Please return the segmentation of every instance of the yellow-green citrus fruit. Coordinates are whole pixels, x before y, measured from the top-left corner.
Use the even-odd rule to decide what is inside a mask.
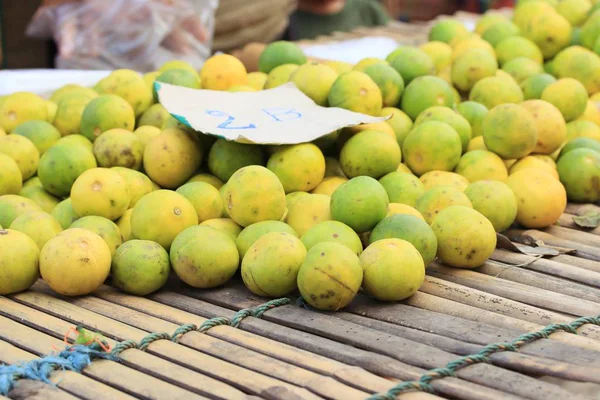
[[[25,137],[31,141],[34,144],[38,151],[40,156],[49,148],[59,140],[61,139],[61,133],[51,124],[45,121],[31,120],[32,121],[27,121],[17,126],[13,129],[12,134],[20,135]]]
[[[36,282],[39,276],[39,249],[35,242],[26,234],[12,229],[0,229],[0,295],[6,295],[23,291],[27,289]]]
[[[104,240],[94,232],[85,229],[75,228],[65,230],[46,242],[40,253],[40,275],[56,293],[67,296],[77,296],[89,294],[98,288],[103,283],[110,273],[111,259],[110,249]]]
[[[307,251],[303,244],[297,236],[284,232],[271,232],[262,236],[251,245],[243,259],[241,266],[241,273],[243,281],[247,288],[259,296],[272,297],[279,297],[284,296],[296,289],[298,271],[305,259]]]
[[[46,151],[40,160],[38,170],[38,175],[43,186],[46,191],[58,197],[65,197],[69,196],[72,186],[78,177],[87,170],[98,167],[96,161],[92,152],[81,145],[69,143],[63,144],[59,142]]]
[[[130,208],[118,219],[115,222],[121,233],[121,236],[124,242],[128,241],[132,239],[131,226],[131,215],[133,211],[133,208]]]
[[[439,171],[435,170],[426,173],[422,175],[419,179],[423,184],[425,191],[438,186],[451,186],[456,188],[462,191],[468,186],[469,182],[465,177],[453,172],[443,171]]]
[[[269,74],[275,67],[286,64],[300,65],[305,64],[307,60],[301,48],[292,42],[284,41],[276,41],[269,44],[262,52],[259,58],[259,71]]]
[[[299,270],[297,278],[297,285],[302,296],[306,302],[317,309],[335,311],[343,308],[349,304],[356,295],[362,284],[363,270],[358,256],[345,246],[334,242],[326,242],[315,245],[307,252],[306,257]]]
[[[203,159],[203,151],[201,143],[195,134],[176,128],[170,128],[165,130],[159,135],[150,140],[144,149],[143,158],[143,168],[150,179],[164,188],[175,189],[188,180],[196,171],[201,164]]]
[[[20,215],[13,222],[9,228],[26,234],[36,243],[40,251],[45,243],[63,230],[61,226],[56,219],[46,212],[36,211],[31,211]]]
[[[417,200],[416,208],[423,216],[427,223],[431,224],[437,215],[445,208],[455,205],[459,205],[467,207],[472,207],[470,200],[464,193],[463,191],[451,186],[437,186],[425,192],[423,196]]]
[[[80,217],[90,215],[102,216],[112,221],[118,218],[129,208],[130,198],[127,183],[121,175],[111,169],[103,168],[93,168],[82,173],[74,183],[71,192],[71,197],[73,209]]]
[[[201,223],[200,226],[206,226],[220,231],[226,234],[235,242],[237,238],[243,229],[242,227],[237,224],[229,218],[217,218],[215,219],[207,220]]]
[[[222,139],[218,139],[211,147],[208,156],[208,167],[211,173],[222,181],[227,182],[234,173],[241,168],[252,165],[264,165],[264,157],[262,148],[258,145],[239,143]]]
[[[358,71],[351,71],[338,76],[332,86],[328,96],[328,103],[330,107],[339,107],[353,111],[375,116],[379,115],[383,106],[382,103],[382,94],[380,89],[374,81],[365,73]]]
[[[72,202],[70,198],[67,198],[56,205],[51,212],[51,214],[61,225],[62,229],[66,229],[70,227],[72,223],[78,219],[79,217],[74,210],[72,206]]]
[[[401,161],[401,150],[394,137],[376,130],[367,130],[358,133],[351,137],[344,145],[340,154],[340,161],[344,174],[350,178],[361,176],[369,176],[377,179],[388,173],[395,171],[398,167]]]
[[[358,234],[348,226],[338,221],[324,221],[315,225],[303,234],[301,239],[307,250],[309,250],[317,244],[325,242],[336,242],[344,245],[354,252],[355,254],[360,255],[363,250],[362,243]]]
[[[413,207],[418,199],[425,193],[425,187],[419,178],[411,174],[394,171],[382,177],[379,182],[387,192],[390,203],[397,203],[406,204]]]
[[[581,202],[592,203],[600,200],[600,187],[598,183],[600,180],[600,153],[592,149],[580,148],[570,151],[561,157],[557,165],[559,175],[561,181],[565,187],[567,194],[568,200],[574,202]]]
[[[14,160],[21,171],[22,179],[26,180],[35,175],[38,168],[40,157],[40,153],[33,143],[29,139],[24,136],[13,134],[5,136],[0,136],[0,153],[10,156]]]
[[[227,214],[240,226],[245,227],[254,223],[267,220],[280,220],[284,215],[286,206],[285,193],[283,186],[275,174],[267,168],[260,166],[249,166],[240,169],[233,174],[225,186],[222,194]]]
[[[425,122],[432,121],[436,121],[445,123],[451,126],[458,134],[461,140],[462,151],[465,152],[472,137],[472,129],[468,121],[459,113],[453,109],[447,107],[435,106],[427,109],[422,112],[415,121],[414,125],[415,127]]]
[[[7,95],[0,103],[0,124],[6,132],[10,134],[14,128],[24,122],[32,120],[47,120],[47,111],[46,100],[39,96],[33,93],[20,91]]]
[[[436,68],[434,63],[430,56],[422,50],[418,48],[407,46],[405,46],[400,49],[395,57],[390,61],[390,65],[401,75],[405,83],[409,84],[418,77],[435,74]]]
[[[290,208],[284,220],[301,236],[308,230],[315,225],[323,221],[331,220],[330,201],[330,196],[319,194],[312,194],[298,198]]]
[[[433,220],[432,228],[438,240],[438,256],[443,263],[459,268],[474,268],[483,264],[494,252],[496,245],[496,232],[491,222],[479,212],[471,208],[457,205],[443,209]]]
[[[206,226],[192,226],[179,233],[173,242],[170,251],[171,266],[180,279],[189,285],[198,288],[210,288],[220,286],[229,280],[237,271],[239,264],[239,254],[233,240],[225,233]]]
[[[284,222],[278,221],[263,221],[250,225],[242,230],[237,237],[236,241],[236,245],[240,254],[240,258],[243,258],[250,247],[260,238],[268,233],[277,232],[282,232],[290,234],[297,237],[298,236],[294,229]]]
[[[18,195],[10,194],[0,196],[0,226],[9,227],[18,216],[30,211],[42,211],[40,206],[32,200]]]
[[[385,217],[388,217],[399,214],[406,215],[411,215],[423,220],[424,222],[424,218],[419,211],[415,208],[405,204],[397,203],[390,203],[388,206],[388,212]]]
[[[439,106],[452,107],[455,101],[455,96],[451,85],[442,79],[434,76],[422,76],[414,80],[406,87],[401,100],[401,109],[413,120],[426,109],[433,106]]]
[[[515,220],[517,213],[517,200],[511,188],[504,182],[489,180],[482,180],[470,184],[464,192],[469,198],[472,204],[473,208],[486,217],[492,224],[497,232],[502,232],[509,228]]]
[[[133,131],[135,124],[135,116],[134,111],[127,101],[116,95],[109,94],[102,95],[92,100],[86,105],[81,118],[80,133],[85,136],[91,141],[95,141],[98,136],[109,129],[120,128]]]
[[[505,104],[497,106],[490,110],[484,119],[483,124],[483,134],[485,145],[489,150],[495,153],[504,159],[521,158],[531,153],[536,145],[538,136],[537,127],[535,121],[527,109],[519,105],[511,104]]]
[[[182,231],[188,227],[193,226],[198,224],[198,217],[194,207],[183,195],[169,190],[157,190],[143,196],[137,203],[132,212],[130,219],[132,235],[135,239],[150,240],[158,243],[168,250],[174,238]]]
[[[123,167],[114,167],[110,170],[117,172],[126,182],[130,199],[129,208],[133,208],[140,198],[154,190],[153,188],[152,181],[144,174],[138,171]]]
[[[23,182],[21,170],[15,161],[10,156],[0,153],[0,195],[11,194],[16,194],[20,192],[22,188]]]
[[[398,143],[401,147],[404,140],[410,131],[413,125],[413,122],[409,116],[405,113],[397,108],[391,107],[384,107],[381,112],[379,116],[390,116],[390,118],[384,122],[391,126],[395,134]]]
[[[191,182],[183,185],[175,191],[187,198],[194,206],[198,215],[198,223],[211,219],[218,218],[222,215],[224,210],[222,197],[218,190],[208,183],[202,182]]]
[[[567,123],[573,121],[582,115],[585,111],[587,105],[588,97],[585,87],[578,81],[572,78],[563,78],[547,86],[542,93],[541,99],[554,105],[563,115]]]
[[[567,138],[567,128],[565,120],[559,109],[547,102],[542,100],[529,100],[522,103],[521,106],[527,109],[534,119],[537,129],[537,142],[532,153],[551,154],[557,150]]]
[[[385,188],[376,180],[370,177],[365,176],[361,176],[352,179],[338,187],[331,197],[331,201],[330,206],[332,219],[339,221],[349,226],[358,233],[363,233],[371,230],[380,221],[386,216],[389,199]]]
[[[119,247],[113,258],[111,266],[112,284],[125,292],[140,296],[145,296],[161,288],[167,281],[169,275],[170,267],[169,255],[164,248],[155,242],[142,240],[131,240]]]
[[[328,102],[328,95],[330,90],[338,75],[334,69],[326,65],[314,62],[301,65],[294,71],[290,77],[290,81],[294,83],[298,89],[320,106],[327,106]]]
[[[459,174],[465,177],[470,182],[474,182],[482,180],[496,180],[504,182],[508,179],[508,171],[502,159],[494,153],[484,150],[475,150],[466,153],[462,156],[455,170]]]
[[[275,174],[283,186],[285,193],[289,193],[297,191],[309,191],[313,189],[323,180],[325,173],[325,159],[320,149],[315,145],[311,143],[304,143],[284,147],[272,154],[267,163],[267,168]]]
[[[98,216],[85,216],[73,222],[73,224],[68,228],[80,228],[89,230],[99,235],[108,245],[111,253],[111,257],[115,255],[117,248],[124,242],[119,227],[114,222],[106,218]]]
[[[384,239],[369,245],[361,255],[360,260],[363,267],[363,287],[366,293],[381,301],[397,301],[405,299],[413,295],[423,283],[425,276],[425,267],[421,255],[413,245],[407,241],[399,239]]]
[[[125,129],[115,128],[104,132],[93,142],[93,152],[100,167],[112,167],[119,166],[137,170],[141,169],[144,150],[144,145],[137,135]]]
[[[462,149],[461,139],[456,130],[446,123],[435,121],[428,121],[415,126],[404,141],[402,151],[405,162],[408,166],[417,176],[433,170],[442,170],[449,171],[453,170],[460,160]]]
[[[532,168],[525,168],[510,175],[507,182],[517,197],[518,210],[516,220],[521,225],[527,228],[543,228],[554,224],[560,217],[564,211],[567,203],[567,194],[563,185],[554,177],[544,170]]]
[[[429,265],[435,258],[437,250],[437,240],[429,224],[422,219],[412,215],[399,214],[387,217],[378,224],[373,230],[369,238],[369,243],[372,244],[378,241],[389,239],[401,239],[409,242],[417,249],[421,256],[425,266]]]

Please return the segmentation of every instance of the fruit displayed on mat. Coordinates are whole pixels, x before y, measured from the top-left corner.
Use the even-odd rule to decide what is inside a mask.
[[[105,282],[140,297],[161,289],[171,277],[199,290],[218,287],[234,279],[261,297],[302,296],[305,306],[328,311],[341,310],[357,296],[369,296],[384,302],[405,300],[419,290],[433,263],[468,269],[483,266],[496,247],[497,235],[512,228],[543,229],[557,223],[568,203],[600,202],[600,11],[579,0],[556,2],[518,1],[512,17],[489,13],[478,19],[473,33],[456,18],[433,22],[427,43],[401,46],[382,59],[364,55],[355,63],[307,58],[299,44],[283,41],[268,44],[258,59],[258,71],[248,73],[242,62],[229,54],[212,55],[198,72],[185,61],[173,60],[145,76],[127,68],[114,71],[90,87],[69,83],[45,97],[24,90],[0,97],[0,227],[0,295],[26,290],[41,276],[55,292],[68,296],[89,294]],[[311,142],[248,143],[193,130],[180,115],[171,115],[155,91],[160,82],[195,90],[223,91],[226,96],[255,96],[286,83],[296,87],[312,105],[388,118],[384,121],[339,128]],[[282,122],[280,136],[290,140]]]

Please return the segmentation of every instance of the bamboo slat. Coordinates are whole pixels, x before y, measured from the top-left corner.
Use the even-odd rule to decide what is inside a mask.
[[[168,397],[174,399],[206,399],[201,396],[121,364],[106,360],[100,360],[94,362],[82,371],[85,375],[139,398],[155,399]],[[62,334],[52,336],[44,333],[51,330],[44,327],[49,325],[54,326],[61,325],[53,318],[45,318],[44,314],[25,307],[14,307],[19,309],[13,314],[12,305],[19,306],[15,303],[0,297],[0,308],[2,315],[9,315],[18,320],[27,322],[31,327],[19,323],[0,315],[0,338],[16,346],[38,355],[44,355],[52,351],[53,346],[59,348],[65,344],[56,337]],[[71,325],[66,324],[60,327],[62,332],[67,331],[61,329]],[[37,323],[30,323],[33,319]]]
[[[382,354],[421,368],[434,368],[451,361],[455,358],[450,354],[434,348],[400,338],[387,335],[379,335],[376,331],[366,328],[359,329],[357,325],[326,315],[291,306],[287,306],[274,309],[265,314],[263,318],[286,326],[322,336],[366,350]],[[560,388],[544,385],[540,382],[526,376],[508,371],[488,365],[479,364],[459,370],[458,377],[466,380],[527,398],[547,398],[547,396],[557,396],[566,395]],[[231,302],[236,297],[247,303],[249,294],[239,290],[223,289],[202,292],[186,293],[191,296],[206,299]],[[522,389],[536,387],[532,394],[532,389]],[[512,384],[504,385],[508,381]],[[235,307],[240,307],[239,302]]]
[[[317,399],[321,397],[312,394],[306,390],[244,369],[192,350],[186,349],[179,345],[168,340],[159,340],[149,345],[147,352],[132,349],[124,351],[121,356],[125,363],[130,363],[137,368],[152,368],[153,373],[160,376],[164,379],[175,379],[174,375],[178,377],[177,381],[200,391],[207,391],[214,395],[226,393],[226,388],[224,384],[216,380],[202,375],[189,369],[201,370],[205,373],[211,373],[218,376],[223,380],[237,379],[237,385],[242,380],[244,388],[257,395],[268,393],[273,397],[284,399],[288,396],[295,396],[301,399]],[[97,330],[109,337],[118,340],[132,340],[139,341],[145,336],[147,332],[119,322],[41,293],[32,291],[14,296],[20,301],[36,307],[43,307],[44,312],[66,318],[72,323],[82,323],[89,328]]]
[[[318,336],[262,319],[248,318],[241,322],[240,328],[302,349],[317,353],[342,362],[358,366],[384,377],[405,380],[416,380],[424,371],[390,357],[347,345],[326,337]],[[432,382],[432,386],[441,393],[453,397],[465,399],[504,399],[519,398],[504,392],[450,377],[446,379]],[[222,316],[233,316],[233,311],[193,298],[177,293],[163,291],[150,296],[155,300],[195,314],[207,317]],[[249,306],[249,303],[236,302],[240,308]]]
[[[365,391],[374,392],[385,390],[389,385],[389,381],[369,373],[362,369],[341,363],[320,355],[306,351],[266,338],[227,326],[217,326],[208,331],[207,335],[227,341],[306,369],[322,375],[330,376]],[[105,286],[95,293],[100,298],[110,302],[116,304],[177,324],[191,323],[202,324],[206,319],[179,309],[146,299],[121,293],[112,288]]]
[[[57,370],[51,375],[51,380],[59,388],[77,397],[95,400],[107,399],[108,398],[118,400],[131,400],[135,398],[119,391],[109,386],[83,375],[77,373],[73,371],[65,371]],[[7,342],[0,340],[0,362],[7,364],[16,364],[20,362],[36,359],[36,355],[21,349]]]
[[[535,306],[551,310],[568,315],[577,316],[596,315],[600,308],[600,304],[595,302],[576,298],[558,293],[521,284],[496,277],[492,277],[468,270],[460,270],[434,263],[428,267],[427,274],[477,289]]]

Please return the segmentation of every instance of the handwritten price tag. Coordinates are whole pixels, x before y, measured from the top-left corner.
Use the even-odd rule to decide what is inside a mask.
[[[313,141],[338,129],[363,123],[374,123],[386,120],[390,117],[375,117],[338,108],[330,108],[318,106],[291,82],[273,89],[254,92],[229,92],[191,89],[164,83],[155,83],[159,100],[169,113],[186,125],[197,131],[222,137],[229,140],[262,144],[293,144]]]

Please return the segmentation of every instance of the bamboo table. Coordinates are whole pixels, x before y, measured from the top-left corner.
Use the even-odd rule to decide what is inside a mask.
[[[600,229],[583,231],[573,221],[574,215],[597,209],[593,206],[569,205],[558,225],[543,231],[510,229],[506,234],[518,242],[542,240],[536,244],[566,250],[568,254],[541,258],[499,247],[489,261],[475,270],[454,269],[435,262],[428,268],[426,280],[418,293],[403,302],[383,304],[360,294],[347,309],[334,313],[320,313],[292,303],[265,311],[261,318],[246,317],[237,328],[217,325],[203,333],[196,331],[183,334],[177,344],[167,338],[154,341],[144,351],[134,348],[122,351],[119,361],[96,360],[79,374],[71,371],[55,371],[51,377],[56,386],[21,379],[10,394],[10,398],[158,399],[187,398],[244,399],[366,399],[370,394],[384,392],[400,381],[416,380],[427,370],[443,366],[461,356],[476,353],[486,344],[507,341],[552,323],[568,323],[579,317],[600,315]],[[42,356],[64,345],[62,338],[71,327],[78,324],[103,334],[111,344],[125,340],[139,341],[150,332],[173,332],[184,323],[200,325],[210,317],[232,317],[236,311],[266,302],[247,291],[238,277],[224,287],[212,290],[196,290],[173,280],[162,290],[145,298],[128,295],[106,285],[89,296],[70,298],[55,295],[41,279],[27,292],[0,298],[0,362],[10,364]],[[578,335],[560,331],[522,346],[519,352],[507,351],[491,354],[488,363],[473,364],[457,371],[456,376],[431,381],[436,394],[418,392],[403,394],[398,398],[409,399],[593,399],[600,391],[600,326],[587,324],[578,329]]]

